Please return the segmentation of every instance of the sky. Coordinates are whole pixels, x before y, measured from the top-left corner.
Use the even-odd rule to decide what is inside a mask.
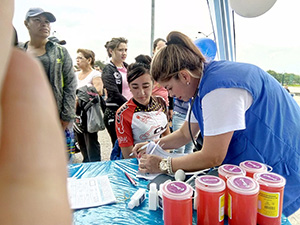
[[[13,23],[18,33],[19,41],[24,42],[29,40],[28,32],[24,24],[25,15],[30,7],[39,7],[54,14],[57,21],[51,24],[51,34],[67,41],[66,47],[75,62],[77,48],[86,48],[94,51],[96,55],[96,60],[109,61],[104,44],[114,37],[125,37],[128,41],[128,50],[127,63],[132,63],[137,55],[142,54],[151,55],[151,0],[53,0],[49,1],[43,0],[15,0],[15,11]],[[273,7],[263,15],[253,18],[247,18],[234,14],[236,42],[236,61],[255,64],[265,70],[273,70],[278,73],[292,73],[300,75],[300,31],[299,27],[300,15],[300,0],[277,0]],[[154,39],[159,37],[165,39],[169,32],[176,30],[188,35],[193,40],[205,37],[201,32],[213,39],[210,16],[206,0],[155,0],[155,20]]]

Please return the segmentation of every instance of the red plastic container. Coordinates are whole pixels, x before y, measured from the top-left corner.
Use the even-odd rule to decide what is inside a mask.
[[[246,175],[246,171],[240,167],[236,165],[230,164],[223,164],[225,165],[221,165],[218,169],[218,176],[224,180],[226,184],[228,178],[232,176],[240,175],[244,176]],[[225,206],[224,211],[225,215],[228,215],[227,208],[228,207],[227,198],[228,194],[227,193],[227,188],[226,186],[225,193]]]
[[[246,176],[252,177],[253,178],[254,173],[267,172],[269,169],[269,172],[272,171],[272,167],[262,163],[255,161],[251,160],[247,160],[240,163],[239,166],[245,170],[246,172]]]
[[[183,224],[188,225],[192,225],[192,217],[193,207],[192,200],[193,190],[190,185],[180,181],[173,181],[164,184],[162,188],[163,204],[163,217],[165,225],[181,225]]]
[[[257,225],[257,207],[258,201],[259,185],[257,181],[252,178],[245,176],[233,176],[228,178],[227,182],[228,194],[228,223],[231,225]]]
[[[196,202],[197,200],[197,225],[224,225],[224,214],[225,192],[225,188],[226,186],[224,180],[218,177],[209,175],[204,175],[197,178],[195,183],[196,187],[197,197]]]
[[[260,189],[258,199],[258,210],[257,221],[259,225],[270,225],[268,224],[276,225],[280,225],[281,223],[282,207],[283,201],[284,187],[286,183],[285,178],[275,173],[266,172],[262,173],[255,173],[254,178],[260,185]]]

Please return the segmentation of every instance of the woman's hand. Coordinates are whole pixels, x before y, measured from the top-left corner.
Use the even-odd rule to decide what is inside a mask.
[[[134,146],[132,150],[132,152],[136,158],[141,158],[142,155],[146,153],[146,147],[142,147],[145,146],[149,143],[147,142],[141,142],[143,143],[139,143]]]
[[[139,170],[142,173],[161,173],[161,171],[159,167],[160,161],[161,163],[162,158],[156,155],[143,154],[141,158],[140,157]]]

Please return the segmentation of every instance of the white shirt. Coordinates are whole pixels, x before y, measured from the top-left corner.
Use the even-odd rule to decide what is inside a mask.
[[[246,128],[245,119],[245,114],[251,105],[253,101],[251,94],[247,90],[239,88],[220,88],[212,91],[204,96],[202,100],[202,106],[204,129],[204,136],[212,136],[229,132],[237,130],[241,130]],[[191,119],[191,123],[198,123],[195,117],[192,112]]]
[[[88,75],[89,76],[87,76],[82,80],[79,79],[79,75],[81,71],[79,71],[75,73],[77,80],[77,89],[81,88],[82,87],[87,85],[88,86],[92,85],[92,80],[96,77],[100,77],[101,79],[101,74],[100,72],[96,70],[92,70]]]

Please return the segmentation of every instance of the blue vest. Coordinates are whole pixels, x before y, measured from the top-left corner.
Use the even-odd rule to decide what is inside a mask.
[[[192,109],[195,116],[198,121],[200,129],[203,135],[202,99],[205,95],[213,90],[220,88],[241,88],[246,90],[253,96],[253,103],[250,108],[246,111],[245,117],[246,121],[246,129],[235,131],[229,146],[228,151],[223,163],[239,165],[240,162],[247,160],[254,160],[264,163],[273,167],[273,172],[277,173],[285,177],[287,182],[285,187],[283,208],[283,212],[287,217],[297,210],[300,206],[300,107],[296,102],[282,86],[271,76],[261,69],[253,65],[226,61],[214,61],[209,64],[205,65],[203,77],[199,86],[199,90]],[[231,107],[229,105],[221,107]],[[215,106],[217,111],[219,106]]]

